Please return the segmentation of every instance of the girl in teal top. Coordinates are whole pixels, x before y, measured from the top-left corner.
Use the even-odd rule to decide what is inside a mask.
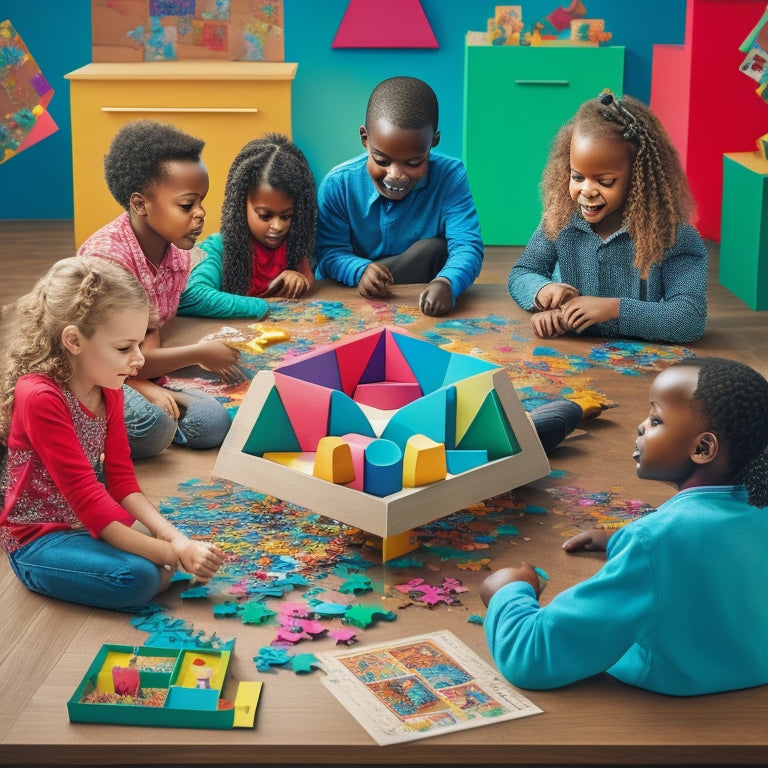
[[[481,584],[481,597],[488,607],[485,629],[490,651],[503,676],[523,688],[544,689],[562,686],[604,671],[621,681],[656,692],[684,696],[751,687],[768,683],[768,581],[765,577],[765,555],[768,537],[768,381],[745,364],[719,358],[688,358],[659,373],[651,386],[649,415],[638,427],[634,456],[639,477],[673,483],[680,491],[655,511],[616,531],[600,530],[580,533],[563,544],[565,551],[607,549],[607,562],[593,577],[555,596],[546,607],[539,606],[540,581],[531,565],[500,569]]]
[[[211,317],[247,317],[259,319],[268,313],[267,297],[297,299],[308,293],[313,279],[317,207],[315,183],[309,164],[300,149],[282,134],[266,134],[244,146],[231,165],[226,184],[220,232],[211,235],[199,245],[200,262],[193,268],[180,301],[178,314]]]

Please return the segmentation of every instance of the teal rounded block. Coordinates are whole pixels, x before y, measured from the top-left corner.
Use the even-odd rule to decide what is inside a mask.
[[[389,440],[379,438],[370,442],[365,451],[364,488],[364,492],[376,496],[383,497],[402,490],[403,452],[397,444]]]

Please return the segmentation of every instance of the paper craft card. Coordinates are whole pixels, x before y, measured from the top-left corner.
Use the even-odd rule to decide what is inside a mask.
[[[398,743],[533,715],[543,712],[510,684],[493,668],[479,657],[449,631],[441,631],[392,642],[334,653],[316,654],[326,675],[321,681],[380,745]]]
[[[53,95],[53,90],[38,66],[18,33],[9,20],[0,22],[0,163],[47,137],[59,129],[46,109]]]
[[[94,62],[187,60],[215,59],[243,61],[284,61],[283,0],[260,3],[253,0],[122,0],[91,0],[92,16],[92,57]]]

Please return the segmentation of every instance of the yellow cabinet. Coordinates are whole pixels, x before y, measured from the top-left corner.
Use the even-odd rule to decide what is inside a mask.
[[[122,210],[112,197],[104,179],[104,157],[115,134],[126,123],[140,119],[152,119],[172,124],[206,142],[202,156],[209,173],[211,187],[204,203],[207,213],[203,237],[218,231],[227,173],[233,159],[244,144],[266,132],[282,132],[291,137],[291,85],[297,69],[297,63],[273,62],[207,61],[201,60],[128,63],[91,63],[66,75],[70,82],[74,201],[74,226],[77,247],[95,231],[118,215]]]

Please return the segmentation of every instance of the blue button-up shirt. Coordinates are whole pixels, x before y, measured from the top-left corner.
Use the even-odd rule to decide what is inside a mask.
[[[393,201],[379,194],[366,168],[368,154],[365,153],[333,168],[322,181],[318,190],[317,279],[330,278],[349,286],[356,286],[370,261],[402,253],[419,240],[434,237],[446,239],[448,256],[444,266],[437,276],[446,278],[450,282],[454,299],[473,283],[481,270],[484,251],[478,216],[463,163],[459,160],[434,153],[430,154],[428,172],[403,200]]]

